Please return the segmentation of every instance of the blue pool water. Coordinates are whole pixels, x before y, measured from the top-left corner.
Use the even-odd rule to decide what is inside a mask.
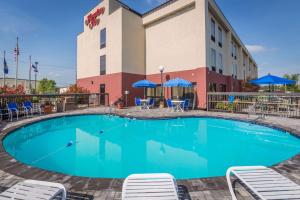
[[[300,140],[284,132],[266,127],[237,121],[209,118],[190,118],[159,120],[132,120],[125,118],[102,115],[83,115],[57,118],[32,124],[16,130],[7,136],[3,142],[6,151],[18,160],[29,165],[70,175],[89,177],[116,178],[123,178],[133,173],[144,173],[167,172],[172,174],[178,179],[220,176],[224,175],[228,167],[235,165],[264,165],[269,166],[287,159],[300,152]]]

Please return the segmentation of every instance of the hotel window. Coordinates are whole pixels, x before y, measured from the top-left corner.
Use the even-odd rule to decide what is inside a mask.
[[[221,28],[219,26],[218,29],[218,36],[219,42],[218,43],[219,47],[221,47],[222,49],[223,37],[223,32]]]
[[[215,42],[215,22],[212,18],[211,21],[211,40]]]
[[[232,70],[232,76],[235,78],[237,78],[237,69],[238,71],[237,63],[233,63]]]
[[[215,49],[211,49],[211,69],[212,71],[216,71],[216,50]]]
[[[209,83],[209,92],[216,92],[217,91],[217,87],[216,83]]]
[[[105,28],[101,30],[100,33],[100,47],[101,49],[106,47],[106,28]]]
[[[218,56],[218,63],[219,73],[222,74],[223,74],[223,57],[221,53],[219,53]]]
[[[105,75],[106,73],[106,56],[104,55],[102,56],[100,56],[100,75]]]
[[[235,44],[231,43],[231,56],[234,57],[234,45]]]
[[[232,56],[236,61],[237,57],[237,47],[232,41],[231,48],[231,52]]]
[[[226,84],[221,84],[219,85],[220,89],[220,92],[226,92]]]

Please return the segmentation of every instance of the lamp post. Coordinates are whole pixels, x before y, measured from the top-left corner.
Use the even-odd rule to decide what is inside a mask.
[[[163,94],[163,75],[164,69],[165,69],[163,65],[161,65],[160,67],[159,65],[159,70],[161,74],[161,87],[160,102],[160,108],[163,108],[164,107]]]
[[[128,99],[129,91],[127,90],[126,89],[124,93],[125,95],[125,105],[127,109],[128,106]]]
[[[159,70],[161,74],[161,93],[160,100],[164,99],[163,98],[163,78],[164,66],[160,65],[162,66],[159,66]]]

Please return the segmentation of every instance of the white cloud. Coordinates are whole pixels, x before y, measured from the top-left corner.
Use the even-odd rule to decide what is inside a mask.
[[[261,45],[245,45],[248,50],[252,53],[261,53],[266,52],[279,50],[276,48],[271,48]]]
[[[251,53],[255,53],[264,52],[268,49],[267,48],[261,45],[246,45],[246,47]]]

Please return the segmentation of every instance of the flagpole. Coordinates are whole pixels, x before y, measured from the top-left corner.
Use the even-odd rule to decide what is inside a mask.
[[[31,95],[31,69],[32,67],[31,64],[32,66],[31,61],[31,54],[29,57],[29,92]]]
[[[16,68],[15,83],[15,88],[17,88],[18,80],[18,70],[19,64],[18,60],[19,52],[18,40],[19,40],[17,36],[17,45],[15,53],[16,55]]]
[[[3,74],[3,86],[5,86],[5,73],[6,75],[5,70],[5,65],[4,63]],[[5,54],[6,52],[4,50],[4,62],[5,60]]]

